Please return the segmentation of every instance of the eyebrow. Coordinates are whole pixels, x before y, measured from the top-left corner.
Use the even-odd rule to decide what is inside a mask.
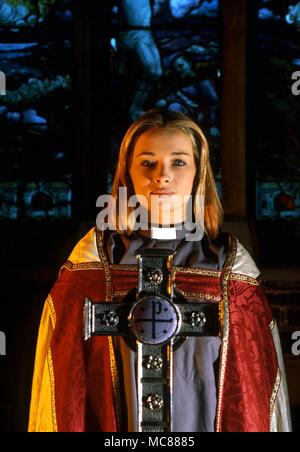
[[[150,151],[144,151],[140,153],[136,156],[138,157],[144,155],[148,155],[153,156],[156,154]],[[190,156],[190,154],[186,152],[182,151],[175,151],[170,154],[172,155],[185,155]]]

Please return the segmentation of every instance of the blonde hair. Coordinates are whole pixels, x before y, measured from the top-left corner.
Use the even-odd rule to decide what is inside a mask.
[[[193,211],[196,224],[203,224],[203,219],[199,218],[203,213],[198,203],[194,202],[197,196],[203,196],[204,202],[204,224],[205,231],[209,237],[214,238],[217,236],[223,221],[223,210],[217,192],[209,157],[209,149],[207,141],[201,129],[193,120],[181,113],[172,111],[149,110],[130,126],[125,135],[121,144],[118,162],[112,188],[112,194],[116,202],[116,224],[120,226],[126,224],[125,230],[119,227],[118,229],[120,233],[132,234],[132,230],[127,220],[119,216],[119,187],[127,187],[127,200],[135,194],[132,181],[129,173],[134,149],[136,143],[139,137],[148,130],[153,129],[169,129],[180,130],[190,137],[192,141],[196,168],[196,173],[192,193],[193,197]],[[128,215],[135,209],[128,207]]]

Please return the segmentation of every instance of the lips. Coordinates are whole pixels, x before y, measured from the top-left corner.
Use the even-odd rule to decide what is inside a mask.
[[[170,196],[174,195],[174,192],[165,190],[160,190],[158,191],[153,192],[149,193],[152,195],[161,196]]]

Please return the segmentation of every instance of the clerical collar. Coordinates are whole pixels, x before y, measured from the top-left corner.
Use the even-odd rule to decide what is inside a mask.
[[[172,240],[177,238],[177,234],[176,233],[177,231],[175,227],[156,227],[152,226],[150,231],[150,235],[151,239],[166,240]]]
[[[176,225],[169,227],[163,227],[158,225],[156,226],[152,226],[147,230],[139,230],[139,234],[140,234],[154,240],[179,240],[185,237],[186,231],[187,233],[186,229],[183,224],[178,224],[180,225]]]

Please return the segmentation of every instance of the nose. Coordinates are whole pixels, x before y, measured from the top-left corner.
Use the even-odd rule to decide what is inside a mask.
[[[158,166],[154,174],[153,175],[154,182],[161,185],[170,183],[171,181],[171,174],[166,165],[160,165],[162,166]]]

